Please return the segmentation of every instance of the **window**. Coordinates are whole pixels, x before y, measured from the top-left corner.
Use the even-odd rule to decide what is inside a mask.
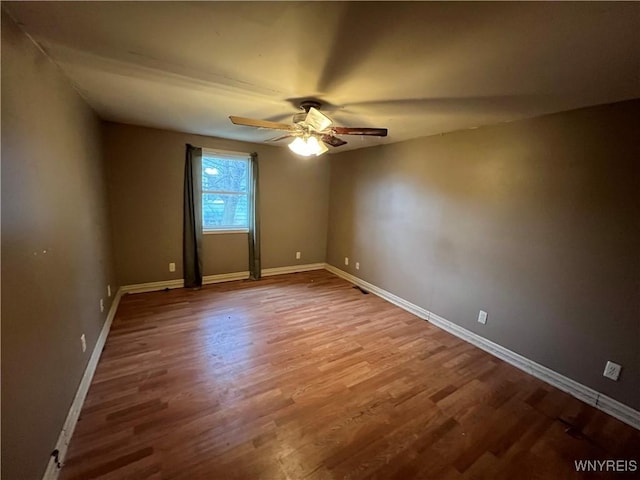
[[[202,164],[202,197],[203,231],[213,233],[239,231],[248,232],[249,208],[249,155],[245,154],[207,150],[203,149]]]

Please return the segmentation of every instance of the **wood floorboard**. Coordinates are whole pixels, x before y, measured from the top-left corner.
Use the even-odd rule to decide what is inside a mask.
[[[640,459],[640,432],[503,362],[374,295],[366,295],[327,271],[309,272],[205,286],[199,290],[180,289],[123,296],[68,451],[60,479],[262,479],[309,480],[338,479],[542,479],[617,478],[614,473],[576,473],[573,460]]]

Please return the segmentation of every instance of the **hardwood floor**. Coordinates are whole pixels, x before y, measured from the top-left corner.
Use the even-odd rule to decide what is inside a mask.
[[[527,479],[614,478],[613,474],[577,474],[574,459],[640,459],[640,432],[530,376],[373,295],[363,293],[324,270],[263,279],[206,286],[198,291],[183,289],[123,296],[69,449],[61,479],[334,479]]]

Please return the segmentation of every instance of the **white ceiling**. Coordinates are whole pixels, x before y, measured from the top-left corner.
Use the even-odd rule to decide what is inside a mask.
[[[338,125],[350,127],[388,127],[388,138],[342,137],[350,143],[339,150],[345,150],[496,123],[586,106],[640,97],[640,3],[578,3],[288,2],[3,2],[3,6],[58,64],[97,113],[107,120],[256,142],[275,136],[274,132],[232,125],[227,118],[232,115],[289,122],[299,99],[314,97],[327,103],[323,109]]]

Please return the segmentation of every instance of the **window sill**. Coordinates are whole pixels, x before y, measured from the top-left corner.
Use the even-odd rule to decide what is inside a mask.
[[[247,233],[250,231],[246,228],[240,228],[236,229],[229,229],[207,230],[203,230],[203,234],[207,235],[214,234],[230,234],[243,233]]]

